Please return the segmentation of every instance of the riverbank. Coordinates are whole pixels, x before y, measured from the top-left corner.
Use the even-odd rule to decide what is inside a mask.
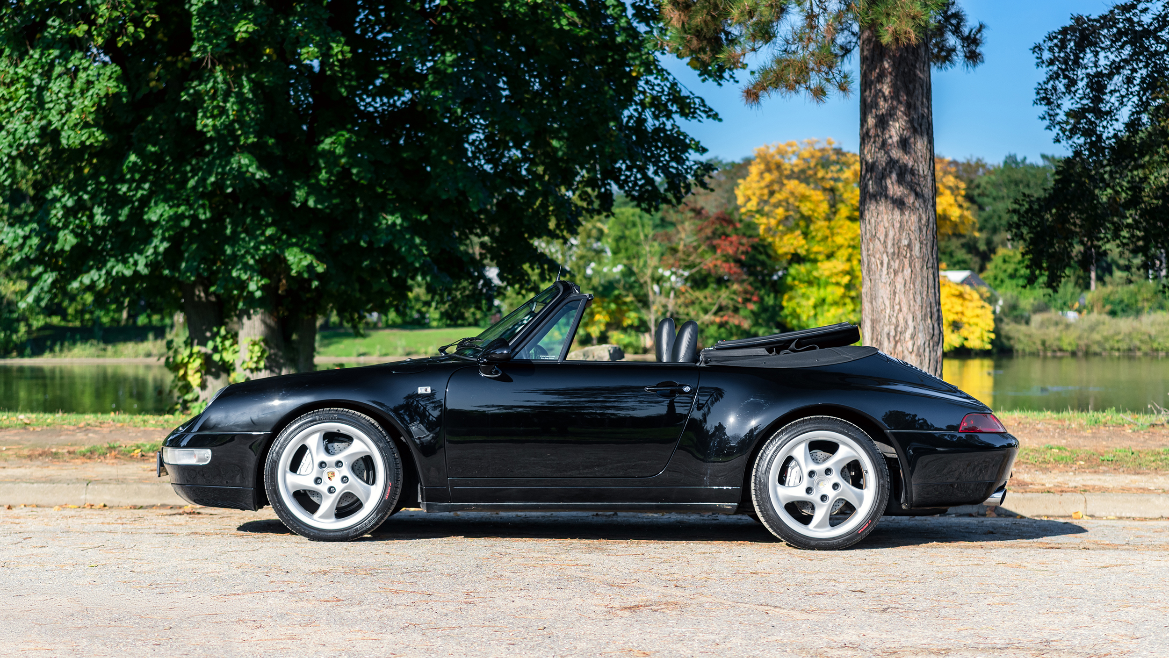
[[[1114,317],[1093,312],[1073,319],[1056,313],[1042,313],[1033,315],[1027,323],[997,323],[998,344],[1007,351],[1017,355],[1061,356],[1073,355],[1084,356],[1092,355],[1165,356],[1170,348],[1170,317],[1165,311],[1133,317]]]

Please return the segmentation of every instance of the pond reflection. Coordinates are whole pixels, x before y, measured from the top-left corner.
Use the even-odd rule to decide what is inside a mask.
[[[1164,357],[998,357],[993,358],[944,359],[944,379],[1000,411],[1017,409],[1040,410],[1102,410],[1111,407],[1132,411],[1144,411],[1151,402],[1167,407],[1170,388],[1170,362]],[[165,413],[174,401],[169,393],[170,373],[160,364],[17,364],[0,362],[0,409],[16,411],[92,413],[116,411],[131,413]]]
[[[174,400],[169,391],[171,375],[163,365],[116,363],[112,364],[24,365],[0,364],[0,409],[30,412],[98,413],[115,411],[129,413],[166,413]]]
[[[944,359],[944,379],[997,410],[1102,410],[1110,408],[1132,411],[1146,411],[1150,402],[1166,407],[1170,390],[1170,364],[1166,357],[999,357],[992,358]]]

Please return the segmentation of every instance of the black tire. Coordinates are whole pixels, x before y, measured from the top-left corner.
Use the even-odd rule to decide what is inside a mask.
[[[347,409],[331,408],[311,412],[296,419],[280,433],[268,454],[265,466],[265,488],[270,502],[282,522],[292,531],[313,541],[347,541],[356,539],[374,530],[394,512],[403,488],[403,467],[398,448],[384,430],[369,416]]]
[[[842,550],[857,543],[871,533],[885,511],[890,487],[890,479],[885,460],[871,438],[857,426],[837,418],[826,416],[816,416],[797,420],[779,430],[766,442],[753,467],[752,486],[752,502],[759,520],[776,537],[795,547],[814,550]]]

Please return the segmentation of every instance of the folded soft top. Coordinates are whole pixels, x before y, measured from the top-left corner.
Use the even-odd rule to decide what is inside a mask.
[[[746,348],[731,350],[716,351],[712,349],[705,350],[701,353],[699,365],[704,366],[727,366],[769,368],[806,368],[839,364],[861,359],[879,353],[876,348],[869,346],[846,346],[841,347],[818,349],[810,349],[806,351],[773,353],[761,348]]]
[[[796,352],[812,348],[822,349],[852,345],[860,340],[860,332],[855,325],[848,323],[839,323],[833,325],[746,339],[720,341],[710,349],[718,351],[729,350],[738,350],[746,348],[763,348],[769,353],[777,353],[785,351]]]

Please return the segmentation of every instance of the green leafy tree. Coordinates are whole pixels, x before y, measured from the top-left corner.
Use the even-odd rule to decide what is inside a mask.
[[[1009,231],[1020,243],[1033,277],[1040,277],[1053,288],[1074,269],[1089,273],[1091,290],[1096,287],[1098,265],[1114,256],[1133,274],[1166,278],[1168,217],[1167,165],[1168,151],[1167,55],[1168,11],[1166,2],[1123,2],[1097,17],[1074,15],[1069,24],[1051,33],[1032,50],[1047,75],[1037,88],[1036,104],[1045,107],[1042,116],[1058,142],[1069,145],[1073,154],[1056,164],[1050,187],[1043,193],[1025,198],[1009,223]]]
[[[683,58],[705,78],[722,81],[731,79],[755,57],[743,94],[746,103],[757,104],[770,94],[803,94],[820,103],[832,93],[849,94],[855,85],[844,62],[853,52],[860,54],[861,153],[860,198],[862,273],[862,332],[865,342],[941,376],[943,329],[939,292],[930,66],[949,67],[961,61],[972,67],[981,62],[982,24],[969,28],[964,13],[950,0],[664,0],[662,43],[667,50]]]
[[[1044,155],[1041,163],[1033,163],[1009,153],[1002,163],[989,166],[981,162],[952,162],[955,173],[967,183],[966,196],[977,219],[977,225],[973,231],[940,238],[940,260],[953,269],[969,269],[982,272],[998,251],[1012,245],[1008,231],[1009,224],[1017,210],[1017,203],[1028,197],[1042,194],[1051,183],[1053,169],[1058,160]]]
[[[665,71],[644,44],[658,7],[648,2],[478,0],[470,2],[262,2],[235,4],[198,0],[182,3],[135,0],[117,3],[6,2],[0,23],[0,189],[8,200],[1,237],[12,261],[31,273],[27,304],[84,289],[116,296],[148,287],[166,288],[187,317],[191,348],[204,353],[198,398],[204,400],[235,371],[250,370],[255,377],[311,367],[317,316],[329,309],[355,325],[362,313],[402,301],[421,283],[428,290],[483,298],[493,293],[484,268],[495,264],[504,283],[525,278],[527,265],[549,266],[533,239],[572,233],[585,217],[610,209],[617,190],[647,209],[681,197],[702,167],[690,157],[702,149],[675,122],[714,116]],[[227,324],[239,327],[234,362],[216,351]]]

